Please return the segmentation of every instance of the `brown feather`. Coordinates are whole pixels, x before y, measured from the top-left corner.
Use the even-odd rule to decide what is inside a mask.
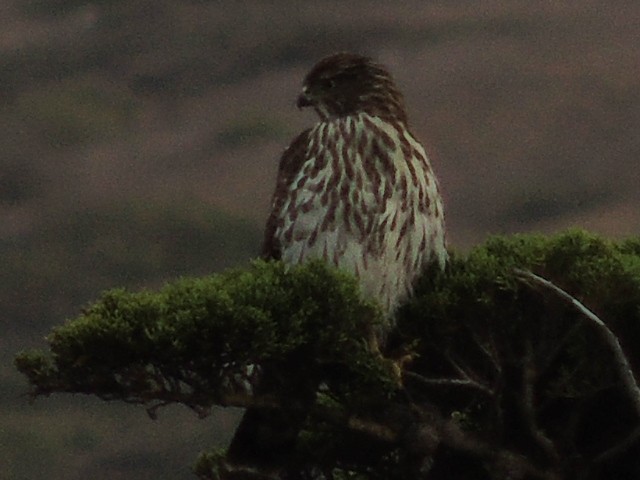
[[[305,78],[298,106],[312,106],[320,116],[319,122],[296,137],[281,156],[271,212],[266,225],[263,247],[263,257],[294,264],[318,257],[358,276],[364,296],[380,301],[388,321],[377,332],[377,340],[381,345],[394,322],[395,308],[412,293],[414,282],[426,264],[435,261],[443,268],[446,258],[443,210],[437,182],[423,147],[409,131],[403,98],[386,69],[366,57],[341,52],[317,63]],[[284,361],[281,367],[264,368],[254,393],[288,392],[287,403],[295,402],[299,408],[266,411],[248,409],[227,452],[230,462],[277,469],[288,462],[296,447],[298,433],[314,400],[319,378],[297,377],[287,370],[296,371],[296,361]]]
[[[281,256],[281,247],[275,234],[278,228],[278,223],[280,219],[278,215],[286,199],[293,180],[299,171],[305,160],[308,146],[309,133],[311,129],[307,129],[297,136],[286,150],[282,154],[279,164],[276,186],[272,199],[272,204],[271,211],[266,224],[263,240],[262,254],[263,258],[278,260]]]

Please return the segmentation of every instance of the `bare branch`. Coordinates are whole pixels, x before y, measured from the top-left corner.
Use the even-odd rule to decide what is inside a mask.
[[[479,376],[474,373],[471,369],[467,367],[463,367],[458,360],[454,359],[450,354],[445,354],[445,357],[449,362],[458,374],[466,381],[489,394],[489,395],[493,395],[493,391],[480,380],[479,381]]]
[[[470,332],[471,337],[478,348],[489,360],[498,375],[502,374],[502,367],[499,361],[498,356],[495,345],[495,340],[491,334],[490,341],[490,349],[486,346],[475,332]]]
[[[350,416],[347,420],[346,425],[350,430],[360,432],[383,441],[392,442],[397,441],[398,435],[394,430],[384,425],[368,420],[360,418],[356,416]]]
[[[638,415],[640,415],[640,387],[629,362],[621,346],[617,337],[599,317],[574,297],[553,283],[527,270],[518,269],[514,269],[517,278],[526,283],[541,287],[553,293],[558,297],[576,309],[595,327],[614,354],[617,370],[633,403]]]
[[[399,437],[398,432],[393,428],[385,424],[346,413],[342,410],[321,405],[316,405],[310,410],[310,415],[334,425],[346,428],[353,431],[363,433],[375,439],[387,442],[396,442]]]
[[[553,363],[556,360],[563,350],[563,349],[571,338],[580,327],[580,323],[577,322],[563,334],[560,339],[556,339],[553,346],[546,354],[542,360],[542,364],[540,366],[540,375],[544,374]]]
[[[560,480],[560,476],[556,471],[541,469],[532,463],[530,459],[511,451],[477,438],[473,433],[463,430],[454,420],[446,419],[436,413],[414,406],[418,411],[424,425],[431,432],[435,431],[439,441],[444,445],[484,461],[491,473],[493,478],[500,479],[509,478],[515,480],[530,478],[541,480]]]
[[[538,427],[536,417],[537,417],[534,402],[536,374],[536,369],[533,360],[533,347],[529,338],[526,342],[526,350],[522,375],[523,388],[522,403],[525,422],[532,437],[549,458],[556,463],[560,460],[558,452],[552,440]]]
[[[479,382],[473,380],[465,375],[465,378],[461,379],[445,378],[427,378],[413,372],[404,372],[403,376],[410,378],[419,382],[424,385],[433,386],[456,387],[471,388],[475,389],[489,396],[493,396],[494,392],[492,389]]]
[[[628,435],[621,441],[614,446],[606,450],[593,459],[593,464],[602,464],[624,453],[633,446],[640,440],[640,426],[638,426]]]

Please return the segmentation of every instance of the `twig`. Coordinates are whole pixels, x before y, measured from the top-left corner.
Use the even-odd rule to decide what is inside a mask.
[[[464,430],[452,420],[443,418],[440,414],[422,409],[414,405],[414,411],[417,411],[425,427],[436,432],[439,442],[453,449],[484,461],[491,473],[492,478],[501,479],[509,478],[514,480],[527,478],[543,480],[560,480],[559,474],[553,470],[543,470],[534,465],[531,460],[519,454],[484,441],[471,433]]]
[[[399,434],[397,429],[376,421],[349,414],[343,410],[321,405],[316,405],[310,410],[310,415],[314,417],[340,427],[344,427],[355,432],[359,432],[381,441],[393,443],[399,440]]]
[[[275,409],[283,406],[275,397],[267,395],[257,396],[239,393],[221,394],[209,394],[203,393],[199,394],[165,390],[157,390],[138,393],[127,396],[121,393],[103,392],[98,392],[89,388],[85,390],[59,388],[58,392],[66,391],[70,393],[77,393],[95,395],[102,400],[109,401],[117,400],[132,404],[147,406],[148,412],[153,419],[158,409],[171,404],[182,404],[193,410],[200,416],[205,415],[212,404],[229,407]]]
[[[558,297],[575,308],[595,327],[612,351],[614,355],[617,370],[633,403],[637,413],[640,417],[640,387],[629,362],[621,346],[617,337],[599,317],[574,297],[553,283],[527,270],[517,269],[513,269],[516,276],[522,281],[536,285],[554,293]]]
[[[464,387],[476,389],[487,395],[492,396],[494,393],[492,389],[479,382],[475,381],[468,377],[462,379],[444,378],[427,378],[413,372],[404,372],[403,376],[417,381],[425,385],[432,386],[457,387]]]
[[[470,335],[478,348],[489,360],[498,375],[502,374],[502,368],[499,362],[498,356],[495,347],[495,342],[492,336],[490,340],[491,349],[487,348],[480,339],[476,332],[470,331]]]
[[[477,380],[478,376],[472,373],[468,373],[472,371],[470,369],[468,371],[463,368],[458,361],[451,357],[451,355],[447,353],[445,357],[452,366],[457,373],[465,380],[473,384],[478,388],[485,391],[485,393],[490,393],[488,394],[493,395],[493,391],[478,379]]]
[[[638,426],[628,435],[624,439],[614,446],[606,450],[593,459],[593,464],[601,464],[606,462],[625,452],[634,445],[640,438],[640,426]]]
[[[354,416],[350,416],[347,420],[346,425],[350,430],[366,434],[379,440],[390,442],[395,442],[398,438],[398,434],[392,429],[384,425],[365,419]]]
[[[534,388],[536,377],[536,371],[533,362],[533,348],[530,339],[526,342],[526,350],[522,375],[523,389],[523,395],[522,402],[526,424],[532,437],[549,458],[556,463],[560,460],[556,447],[551,439],[538,427],[536,419],[536,413],[534,405]]]
[[[580,322],[575,322],[573,326],[566,331],[559,340],[556,341],[554,345],[545,355],[540,366],[541,376],[544,375],[553,364],[563,350],[564,346],[580,327]]]

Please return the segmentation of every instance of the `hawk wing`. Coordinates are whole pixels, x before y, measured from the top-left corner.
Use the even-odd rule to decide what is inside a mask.
[[[280,243],[276,237],[276,234],[280,220],[280,213],[285,202],[292,183],[307,158],[307,153],[310,133],[311,129],[307,129],[297,136],[283,153],[280,160],[275,190],[272,199],[271,211],[266,224],[262,250],[262,254],[263,258],[277,260],[281,259],[281,247]]]

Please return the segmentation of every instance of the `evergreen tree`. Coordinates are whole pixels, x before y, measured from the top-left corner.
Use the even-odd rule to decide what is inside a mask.
[[[76,318],[54,329],[47,339],[49,351],[22,352],[16,359],[16,367],[28,377],[34,397],[62,392],[82,393],[146,406],[153,417],[160,406],[180,402],[205,417],[213,405],[249,407],[295,412],[288,390],[254,396],[251,386],[264,367],[281,372],[282,378],[302,378],[319,388],[292,455],[286,458],[287,470],[299,478],[352,479],[585,479],[640,478],[640,390],[636,374],[640,360],[640,238],[615,243],[577,230],[551,237],[528,235],[492,238],[465,255],[453,255],[445,273],[434,269],[424,273],[413,299],[398,312],[397,326],[381,355],[369,351],[365,337],[372,324],[382,321],[379,306],[361,297],[355,278],[316,262],[290,268],[278,262],[255,261],[249,268],[232,270],[202,278],[182,278],[155,292],[111,289]],[[201,454],[194,471],[201,479],[270,478],[269,472],[229,472],[223,450]]]

